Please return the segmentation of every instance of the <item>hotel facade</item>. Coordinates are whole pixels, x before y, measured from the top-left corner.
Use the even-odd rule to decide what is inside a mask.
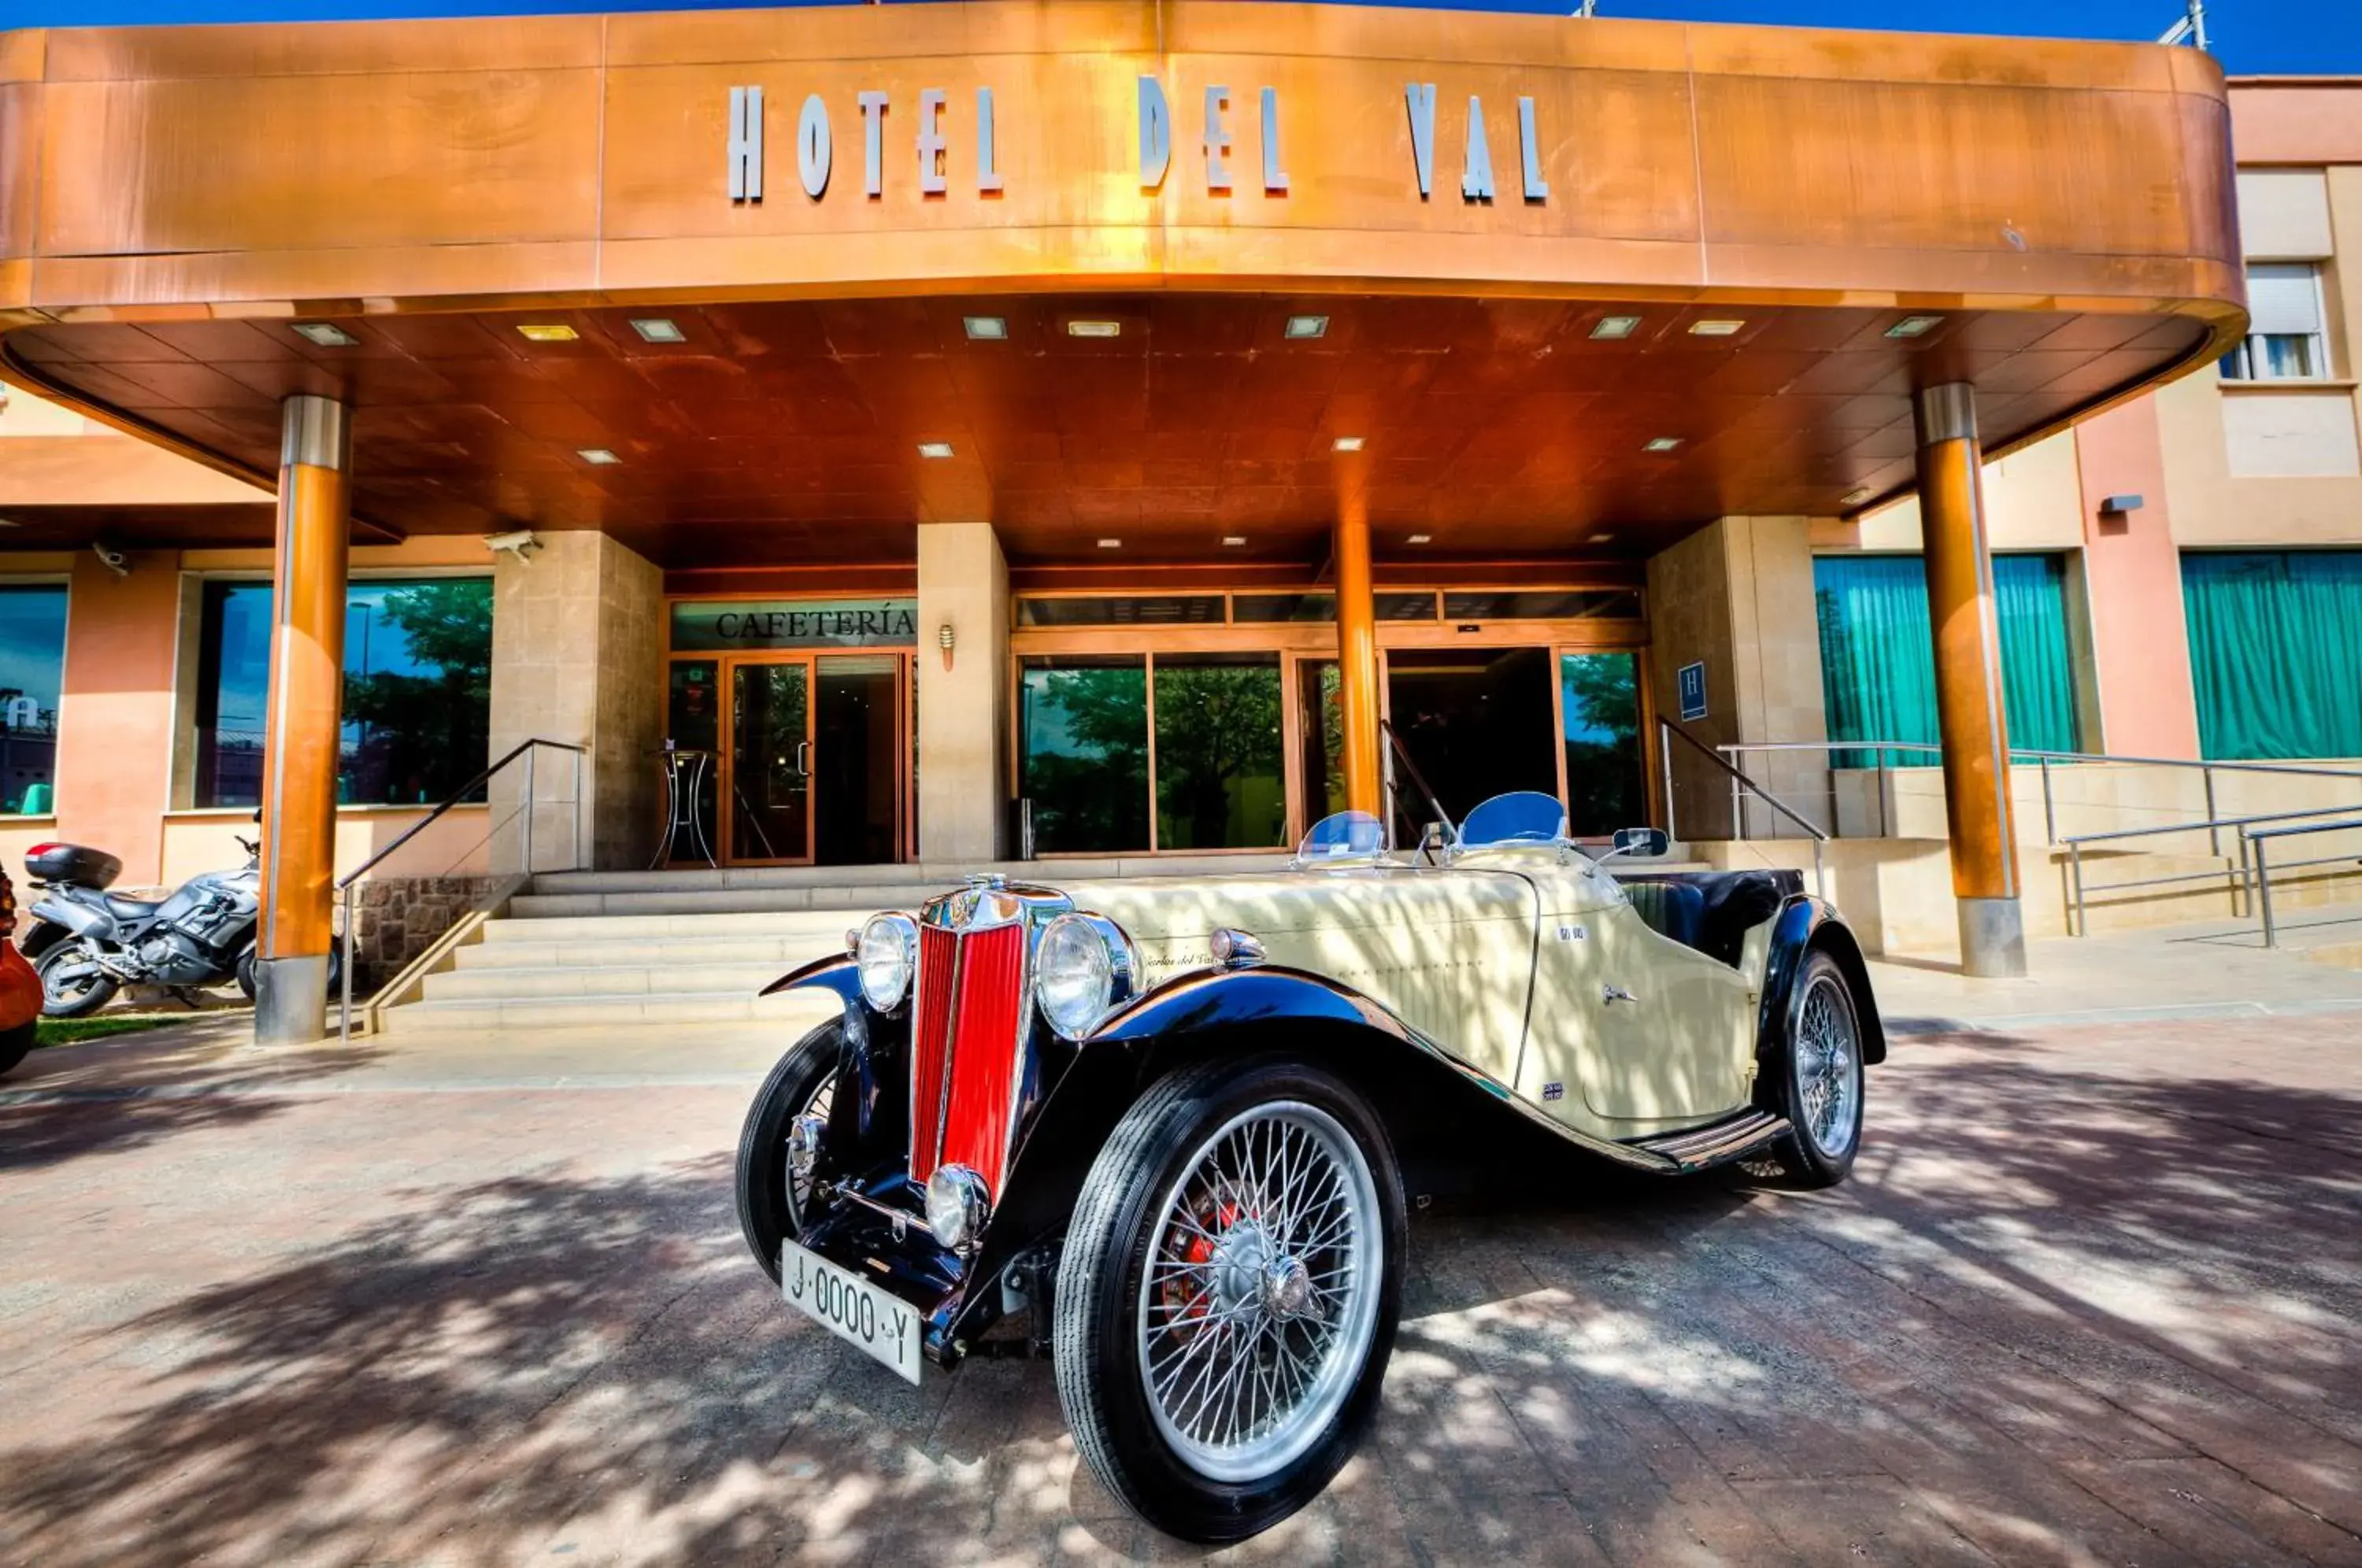
[[[419,882],[571,867],[976,865],[1027,857],[1271,854],[1332,809],[1389,807],[1387,728],[1451,812],[1507,788],[1558,793],[1582,836],[1653,821],[1707,856],[1782,854],[1778,815],[1728,788],[1714,747],[1784,801],[1871,842],[1846,874],[1931,864],[1971,968],[2009,968],[2047,868],[2023,757],[2042,752],[2200,760],[2362,757],[2362,468],[2353,365],[2362,336],[2362,83],[2224,79],[2204,54],[2159,48],[1178,0],[0,33],[0,856],[61,837],[119,854],[132,886],[234,861],[231,834],[266,813],[266,961],[291,998],[326,954],[331,884],[528,739],[583,748],[506,768],[381,869]],[[266,987],[263,1027],[300,1035],[319,1018]]]

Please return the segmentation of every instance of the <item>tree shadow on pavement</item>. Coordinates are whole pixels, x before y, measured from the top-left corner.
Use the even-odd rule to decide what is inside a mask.
[[[206,1040],[194,1048],[168,1043],[167,1050],[119,1051],[120,1062],[78,1060],[70,1070],[0,1082],[0,1171],[28,1171],[91,1154],[129,1151],[191,1131],[248,1128],[275,1115],[295,1096],[375,1062],[382,1052],[358,1046],[284,1054],[256,1061]],[[78,1053],[95,1052],[105,1042],[70,1048]],[[35,1056],[64,1055],[67,1047]]]
[[[1653,1183],[1572,1160],[1533,1165],[1506,1203],[1441,1207],[1415,1222],[1404,1321],[1378,1423],[1361,1452],[1313,1507],[1234,1554],[1244,1561],[1370,1562],[2322,1561],[2359,1559],[2356,1100],[2243,1082],[2140,1082],[1987,1053],[1888,1071],[1856,1181],[1828,1193],[1781,1192],[1734,1176]],[[998,1562],[1198,1556],[1133,1521],[1077,1467],[1045,1364],[982,1361],[914,1388],[780,1308],[735,1235],[726,1161],[716,1156],[616,1178],[547,1173],[399,1190],[379,1216],[232,1282],[196,1289],[106,1335],[121,1387],[83,1413],[50,1412],[0,1453],[0,1559],[55,1565],[163,1562]]]

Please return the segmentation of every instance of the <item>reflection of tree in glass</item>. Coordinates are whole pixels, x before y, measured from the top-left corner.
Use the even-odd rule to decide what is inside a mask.
[[[348,672],[343,691],[345,723],[368,726],[364,754],[348,758],[348,770],[358,776],[351,794],[356,799],[414,804],[439,800],[488,762],[489,689],[492,599],[488,579],[419,581],[386,591],[375,612],[403,637],[411,665],[424,673]]]
[[[1157,768],[1160,847],[1198,848],[1277,845],[1285,831],[1280,683],[1277,664],[1204,665],[1160,661],[1156,673]]]
[[[1641,768],[1636,657],[1628,654],[1566,655],[1561,664],[1571,832],[1579,836],[1599,836],[1644,822],[1639,795]]]
[[[1024,793],[1032,799],[1036,848],[1041,851],[1105,851],[1148,847],[1145,668],[1132,666],[1031,670],[1024,674]]]

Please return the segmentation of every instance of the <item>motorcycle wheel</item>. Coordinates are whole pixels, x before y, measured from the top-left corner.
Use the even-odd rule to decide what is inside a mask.
[[[120,983],[98,966],[95,950],[86,938],[70,937],[48,948],[34,964],[42,984],[44,1015],[56,1018],[80,1018],[97,1010],[115,997]]]

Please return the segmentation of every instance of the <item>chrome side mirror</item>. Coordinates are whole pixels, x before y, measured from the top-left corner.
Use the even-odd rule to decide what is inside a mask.
[[[1668,854],[1670,847],[1670,836],[1664,830],[1644,827],[1617,830],[1612,839],[1614,853],[1647,857],[1659,857]]]

